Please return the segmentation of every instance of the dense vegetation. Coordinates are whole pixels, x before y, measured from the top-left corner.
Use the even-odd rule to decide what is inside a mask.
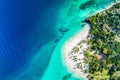
[[[91,25],[90,33],[88,41],[89,46],[90,45],[89,49],[85,52],[85,55],[87,55],[87,59],[86,62],[90,64],[90,67],[88,72],[89,74],[89,79],[96,80],[120,80],[120,39],[117,38],[120,38],[120,3],[119,3],[117,4],[111,8],[103,12],[97,14],[89,18],[87,21],[89,21]],[[88,55],[88,54],[92,52],[94,52],[94,54]],[[100,59],[96,56],[100,56],[101,57]]]

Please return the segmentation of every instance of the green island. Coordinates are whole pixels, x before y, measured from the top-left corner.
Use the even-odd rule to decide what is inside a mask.
[[[110,8],[93,16],[88,18],[85,22],[89,22],[91,27],[90,30],[90,32],[87,40],[88,42],[89,47],[88,48],[84,53],[87,58],[86,61],[87,64],[89,64],[89,69],[85,71],[88,75],[88,79],[91,80],[120,80],[120,3],[117,3],[117,4]]]

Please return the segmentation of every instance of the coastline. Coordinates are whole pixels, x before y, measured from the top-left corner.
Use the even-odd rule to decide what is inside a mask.
[[[86,24],[83,28],[81,32],[81,30],[77,32],[74,36],[69,39],[64,43],[62,51],[63,61],[63,62],[66,66],[67,67],[69,72],[73,74],[75,76],[79,78],[81,78],[81,77],[85,79],[86,80],[87,78],[87,73],[81,71],[81,69],[75,69],[74,65],[75,66],[75,64],[74,64],[75,62],[71,62],[70,57],[69,59],[69,54],[73,48],[74,47],[81,41],[84,40],[86,40],[88,35],[89,35],[90,26],[87,22]],[[112,3],[106,7],[102,9],[97,12],[96,13],[96,14],[106,10],[110,8],[115,5],[115,4],[120,3],[120,0],[115,0],[117,1]],[[84,54],[83,52],[81,56],[78,57],[82,59],[85,58]],[[85,45],[85,49],[89,48],[88,47],[88,45]]]
[[[64,77],[67,79],[71,78],[69,79],[72,80],[72,79],[73,77],[77,78],[78,79],[77,80],[83,78],[81,77],[85,78],[84,77],[86,78],[86,75],[84,73],[80,73],[84,75],[77,74],[79,75],[74,74],[76,73],[69,70],[71,69],[68,69],[67,64],[66,66],[65,61],[63,57],[64,57],[63,53],[62,52],[64,51],[60,49],[62,48],[63,49],[64,46],[62,46],[66,43],[67,43],[68,40],[72,38],[70,37],[74,37],[73,36],[78,34],[84,29],[80,30],[79,29],[75,31],[74,30],[70,31],[72,32],[72,34],[68,34],[71,32],[67,32],[69,33],[63,37],[60,42],[59,42],[52,55],[51,58],[49,65],[46,70],[46,72],[45,72],[43,77],[42,80],[49,80],[47,79],[55,80],[59,80],[64,79]],[[72,76],[68,77],[65,76],[70,74],[72,74]],[[100,10],[96,11],[96,12],[100,12],[98,11]],[[102,11],[104,9],[103,7]],[[64,20],[68,21],[65,19],[64,19]],[[68,46],[70,46],[69,43]],[[76,80],[77,79],[73,79],[74,80]],[[67,49],[66,51],[68,52]],[[80,22],[79,23],[80,25]],[[73,34],[74,32],[74,35]],[[54,69],[56,70],[53,70]]]
[[[90,25],[86,23],[82,30],[82,31],[77,32],[75,35],[68,40],[67,40],[63,46],[62,54],[63,52],[62,56],[63,54],[63,63],[67,66],[70,73],[72,73],[77,77],[81,77],[85,79],[87,78],[87,74],[84,73],[80,70],[82,69],[77,69],[76,67],[76,70],[74,65],[78,62],[76,61],[77,62],[72,62],[74,61],[70,60],[69,55],[70,52],[74,46],[75,46],[81,41],[86,39],[89,33],[90,27]],[[85,58],[84,54],[83,53],[79,55],[80,60],[81,59]],[[84,44],[84,48],[87,48],[87,44]]]
[[[98,12],[96,13],[99,13],[106,10],[110,8],[118,3],[120,3],[120,0],[116,0],[116,1],[110,4],[106,7],[102,9]],[[95,14],[94,13],[94,15],[95,15]]]
[[[120,0],[115,0],[117,1],[113,2],[106,6],[105,7],[101,7],[101,9],[97,11],[93,14],[88,16],[85,20],[90,17],[102,12],[109,9],[110,8],[118,3],[120,3]],[[87,22],[83,20],[83,22],[90,23],[88,22]]]

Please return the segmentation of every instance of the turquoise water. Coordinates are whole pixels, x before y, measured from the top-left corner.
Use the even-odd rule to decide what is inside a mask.
[[[68,75],[70,74],[66,67],[62,61],[62,55],[61,53],[63,45],[67,40],[80,30],[82,30],[82,21],[87,18],[97,13],[102,9],[108,6],[112,1],[108,0],[96,0],[96,4],[92,4],[87,8],[83,10],[80,10],[79,7],[82,3],[85,3],[89,0],[67,0],[61,8],[59,13],[58,22],[56,26],[56,28],[58,28],[62,26],[62,27],[70,29],[71,30],[67,32],[62,38],[56,46],[52,54],[49,65],[48,66],[41,80],[64,80],[64,79],[63,78]],[[82,77],[79,79],[74,76],[74,73],[71,73],[72,75],[66,79],[65,80],[84,80]],[[94,5],[96,6],[93,6]]]
[[[61,34],[61,32],[57,31],[56,32],[56,37],[57,35],[60,40],[57,44],[52,40],[42,46],[42,47],[39,52],[35,53],[37,54],[33,56],[33,57],[28,65],[30,65],[30,68],[23,73],[21,75],[19,78],[21,80],[21,79],[24,80],[29,79],[29,77],[30,76],[35,76],[31,78],[30,79],[31,80],[85,80],[81,77],[82,78],[76,78],[74,74],[75,73],[70,73],[67,68],[64,64],[63,60],[62,59],[62,48],[64,44],[66,41],[80,30],[82,30],[82,21],[90,16],[91,16],[99,12],[99,10],[100,10],[109,5],[112,1],[108,0],[95,0],[96,4],[94,3],[90,5],[83,10],[79,9],[79,7],[80,5],[85,3],[90,0],[66,0],[59,9],[57,13],[56,14],[58,15],[56,21],[56,25],[55,30],[58,30],[60,28],[64,29],[68,29],[69,31],[64,34],[66,35]],[[47,65],[46,69],[42,75],[42,77],[38,75],[42,74],[38,72],[42,70],[42,68],[39,69],[39,66],[42,67],[41,64],[45,62],[41,60],[43,60],[49,58],[51,58],[50,59],[49,63],[43,65]],[[49,56],[46,54],[51,53],[53,54]],[[44,53],[45,54],[40,54],[40,53]],[[68,77],[66,76],[71,75]],[[39,57],[42,56],[42,58]],[[88,5],[87,3],[86,6]]]
[[[62,48],[65,42],[83,28],[82,25],[82,21],[90,16],[94,15],[106,6],[110,5],[110,3],[115,0],[0,0],[0,80],[81,80],[84,78],[78,79],[76,78],[74,74],[69,72],[62,59]]]

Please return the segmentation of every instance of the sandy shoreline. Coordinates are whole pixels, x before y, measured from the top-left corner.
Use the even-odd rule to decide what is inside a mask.
[[[118,3],[120,3],[120,0],[116,0],[116,1],[112,3],[106,7],[105,7],[97,12],[98,13],[99,13],[106,10],[110,8]]]
[[[76,54],[76,55],[79,59],[78,61],[77,61],[75,62],[70,59],[70,51],[71,53],[72,48],[76,46],[79,42],[86,39],[89,33],[90,25],[89,24],[85,24],[84,29],[83,27],[82,31],[80,31],[77,33],[72,37],[68,40],[66,42],[63,47],[63,51],[62,49],[63,53],[63,60],[64,64],[69,68],[67,69],[77,77],[79,77],[86,78],[86,74],[81,71],[81,69],[76,68],[75,70],[75,66],[77,63],[79,61],[85,57],[82,51],[81,54]],[[87,44],[83,44],[83,48],[87,48]],[[71,57],[74,56],[75,56],[74,54],[76,53],[74,53]],[[78,50],[81,51],[83,50]]]
[[[85,68],[82,67],[82,69],[74,67],[78,64],[77,63],[81,61],[81,64],[86,67],[88,66],[84,64],[84,61],[85,57],[83,52],[85,51],[83,50],[86,50],[88,46],[87,43],[82,43],[82,48],[79,48],[79,52],[75,52],[71,51],[76,45],[78,48],[77,44],[78,46],[78,43],[82,41],[87,39],[88,33],[89,35],[90,25],[89,24],[85,24],[84,29],[83,27],[82,31],[79,31],[72,37],[65,42],[62,49],[63,62],[68,68],[69,72],[74,74],[75,76],[79,78],[80,77],[81,79],[81,77],[85,79],[87,79],[87,74],[83,71],[81,71]],[[99,13],[110,8],[114,5],[120,2],[120,0],[116,0],[116,2],[111,4],[108,6],[100,10],[98,10],[100,11],[96,13]],[[71,60],[73,59],[73,56],[76,60],[75,61]]]
[[[86,23],[82,30],[78,31],[75,35],[68,40],[67,41],[64,45],[64,51],[63,49],[64,53],[66,53],[70,52],[73,47],[74,46],[75,46],[82,40],[86,39],[89,33],[90,25]]]

